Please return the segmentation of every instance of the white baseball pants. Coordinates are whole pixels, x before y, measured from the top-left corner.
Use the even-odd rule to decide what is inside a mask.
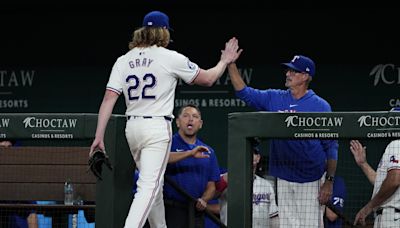
[[[384,208],[382,211],[382,213],[376,216],[374,222],[374,228],[396,228],[400,227],[400,212],[396,212],[395,208]]]
[[[321,184],[321,179],[313,182],[303,183],[289,182],[285,180],[277,178],[277,187],[280,228],[323,228],[323,207],[319,204],[318,197]]]
[[[125,228],[142,228],[148,218],[151,228],[166,228],[165,213],[163,198],[163,191],[164,175],[170,152],[172,132],[171,125],[171,121],[167,120],[162,117],[142,118],[144,117],[135,117],[128,119],[125,131],[128,143],[139,173],[139,178],[137,182],[137,191],[135,195],[125,222]]]

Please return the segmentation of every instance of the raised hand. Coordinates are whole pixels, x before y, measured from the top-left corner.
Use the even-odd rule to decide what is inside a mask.
[[[366,147],[362,147],[364,146],[357,140],[351,140],[350,143],[350,149],[352,153],[357,164],[357,165],[361,166],[365,164],[366,162]]]
[[[233,36],[225,45],[225,49],[221,51],[221,60],[227,64],[233,63],[234,62],[238,59],[240,55],[243,50],[241,49],[239,49],[238,40],[234,37]]]

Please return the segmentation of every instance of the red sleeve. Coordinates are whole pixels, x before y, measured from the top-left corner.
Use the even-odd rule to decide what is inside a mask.
[[[220,175],[220,179],[216,184],[216,191],[221,192],[223,192],[227,187],[227,183],[223,177],[221,176]]]

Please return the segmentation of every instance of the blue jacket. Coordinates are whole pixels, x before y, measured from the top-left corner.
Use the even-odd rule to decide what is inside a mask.
[[[210,156],[209,158],[201,158],[201,159],[190,157],[172,164],[168,164],[165,174],[170,177],[180,186],[193,197],[200,198],[204,192],[209,181],[218,181],[220,178],[219,168],[217,158],[213,149],[198,139],[197,139],[195,144],[187,144],[177,132],[173,137],[172,142],[171,151],[180,152],[190,150],[200,145],[205,146],[209,148]],[[183,202],[187,202],[188,200],[166,183],[164,185],[164,198]]]
[[[308,140],[271,140],[269,164],[269,174],[288,181],[301,183],[314,181],[320,179],[326,170],[326,159],[332,159],[337,160],[337,154],[338,144],[336,140],[306,139]],[[249,87],[246,87],[240,91],[236,91],[236,95],[248,105],[255,108],[259,111],[288,112],[330,112],[331,108],[328,102],[323,99],[310,90],[300,99],[296,99],[292,97],[290,90],[282,90],[274,89],[260,90]]]

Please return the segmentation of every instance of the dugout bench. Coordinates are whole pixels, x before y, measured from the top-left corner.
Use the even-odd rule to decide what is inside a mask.
[[[80,170],[77,174],[70,176],[75,187],[75,191],[80,194],[83,200],[88,202],[93,200],[96,205],[76,205],[72,206],[58,205],[18,205],[18,207],[30,208],[34,207],[39,211],[49,211],[64,210],[64,215],[81,209],[95,213],[96,228],[123,227],[132,199],[132,193],[134,165],[125,136],[126,116],[114,114],[110,117],[105,135],[105,144],[107,152],[114,167],[111,173],[107,168],[103,168],[103,181],[96,181],[90,172],[86,174],[89,148],[95,135],[98,115],[89,113],[0,113],[0,141],[6,139],[28,141],[25,145],[32,145],[37,146],[36,141],[43,148],[42,152],[35,147],[36,154],[21,154],[29,151],[11,151],[18,152],[18,158],[15,157],[17,153],[12,153],[0,148],[0,166],[4,166],[0,171],[0,200],[59,200],[64,201],[63,187],[69,171],[57,171],[60,167],[62,162],[70,162],[64,168],[70,170]],[[40,173],[32,174],[40,163],[36,160],[23,160],[56,155],[63,157],[58,163],[52,165],[59,168],[47,168]],[[64,146],[65,149],[60,148],[56,151],[57,146]],[[1,210],[11,205],[2,205]],[[16,166],[19,162],[20,168]],[[75,156],[71,155],[76,152]]]
[[[31,211],[51,217],[53,227],[68,227],[68,214],[77,214],[79,210],[84,210],[87,222],[94,222],[96,189],[96,179],[91,173],[87,172],[88,147],[10,147],[8,148],[0,148],[0,201],[0,226],[4,217],[1,216],[7,212],[27,213]],[[64,184],[66,180],[70,180],[73,184],[74,188],[74,199],[83,201],[77,201],[72,205],[64,205]],[[58,203],[47,205],[22,203],[31,201],[55,201]]]

